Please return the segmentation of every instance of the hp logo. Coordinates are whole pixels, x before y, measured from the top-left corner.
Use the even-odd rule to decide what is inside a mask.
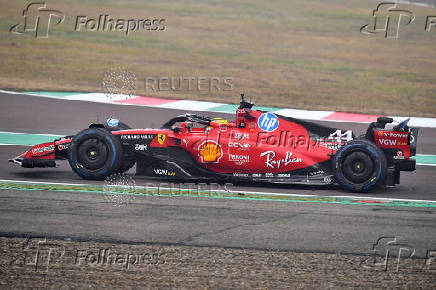
[[[269,112],[267,113],[262,114],[258,120],[258,125],[260,129],[264,131],[271,132],[277,129],[279,125],[279,120],[277,116],[272,113]]]

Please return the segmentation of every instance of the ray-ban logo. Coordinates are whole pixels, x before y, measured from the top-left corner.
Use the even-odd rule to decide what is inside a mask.
[[[10,33],[18,34],[33,33],[36,38],[48,38],[50,28],[58,25],[64,21],[65,17],[64,13],[60,11],[56,10],[48,9],[46,4],[43,2],[33,2],[28,5],[23,11],[22,15],[24,19],[23,23],[19,23],[14,25],[10,28]]]

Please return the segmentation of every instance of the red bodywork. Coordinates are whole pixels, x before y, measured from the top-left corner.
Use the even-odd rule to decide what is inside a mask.
[[[378,147],[383,148],[396,149],[401,150],[404,157],[406,159],[410,158],[411,154],[410,149],[410,144],[411,132],[398,132],[394,131],[374,130],[374,136],[375,142]]]
[[[262,131],[257,124],[257,120],[264,113],[257,111],[249,111],[252,117],[248,121],[241,117],[237,120],[246,120],[246,128],[238,128],[238,122],[211,122],[207,129],[201,128],[186,129],[186,125],[182,123],[179,131],[157,129],[130,130],[114,131],[113,134],[118,136],[127,135],[133,135],[160,134],[165,136],[163,141],[159,142],[159,136],[155,137],[149,145],[151,148],[179,146],[190,154],[198,164],[214,172],[231,174],[236,173],[276,173],[287,172],[308,167],[330,159],[335,150],[328,148],[327,144],[339,144],[334,142],[322,142],[312,139],[306,128],[301,125],[280,118],[278,128],[271,132]]]
[[[126,129],[118,125],[118,120],[113,124],[114,119],[108,119],[107,124],[93,124],[89,128],[105,128],[118,138],[122,149],[123,158],[134,160],[137,165],[137,172],[151,177],[170,176],[176,178],[216,177],[221,178],[234,177],[249,178],[253,180],[296,183],[329,184],[334,181],[335,171],[332,160],[339,149],[354,137],[351,131],[345,131],[295,119],[279,116],[269,113],[253,110],[242,101],[236,112],[235,122],[218,118],[214,119],[188,114],[171,119],[160,129]],[[380,129],[379,123],[372,123],[368,129],[365,139],[375,143],[384,153],[389,167],[393,167],[396,175],[401,170],[414,171],[414,162],[407,162],[414,153],[411,149],[411,132]],[[33,146],[28,152],[9,160],[25,167],[55,167],[55,159],[70,159],[69,148],[79,134],[75,136],[68,136],[56,141]],[[198,123],[203,127],[194,127],[192,123]]]

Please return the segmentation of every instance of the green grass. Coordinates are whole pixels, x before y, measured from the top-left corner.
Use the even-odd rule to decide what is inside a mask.
[[[436,50],[436,31],[424,32],[425,16],[434,14],[433,10],[420,7],[404,6],[415,13],[416,19],[410,26],[402,27],[399,40],[384,39],[382,35],[367,36],[359,32],[360,27],[372,20],[372,11],[379,2],[370,0],[331,1],[317,0],[290,0],[195,1],[191,0],[169,1],[140,1],[136,0],[108,1],[76,1],[73,6],[70,1],[63,0],[47,3],[50,8],[63,11],[67,17],[64,23],[52,29],[49,39],[35,39],[30,35],[15,35],[7,32],[12,25],[23,21],[21,13],[27,2],[0,0],[0,88],[32,90],[81,91],[89,92],[100,91],[103,73],[113,67],[122,65],[137,75],[137,94],[219,101],[236,104],[240,92],[244,92],[260,106],[276,106],[318,110],[338,110],[354,112],[397,115],[436,116]],[[99,14],[110,14],[112,18],[141,19],[153,17],[166,19],[167,30],[159,32],[133,32],[128,36],[121,32],[74,32],[75,16],[80,15],[97,18]],[[142,79],[149,77],[233,77],[233,91],[213,91],[209,92],[189,91],[153,93],[145,90]]]
[[[363,206],[380,206],[403,207],[417,207],[432,208],[436,207],[436,203],[432,202],[394,201],[379,201],[375,203],[357,199],[336,197],[314,196],[302,197],[284,194],[280,195],[264,195],[260,193],[253,193],[255,192],[246,193],[227,191],[204,190],[194,189],[185,189],[176,187],[165,187],[133,186],[123,187],[123,185],[116,185],[112,187],[107,186],[89,185],[36,184],[29,184],[9,182],[0,182],[0,190],[19,190],[42,191],[56,191],[86,193],[90,193],[103,195],[107,201],[118,205],[128,203],[132,200],[132,196],[178,197],[204,198],[223,199],[230,199],[285,202],[321,203]]]

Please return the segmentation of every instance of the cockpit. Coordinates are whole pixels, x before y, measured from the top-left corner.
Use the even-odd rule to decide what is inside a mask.
[[[166,122],[162,127],[162,129],[170,129],[176,132],[204,132],[210,130],[214,128],[221,128],[225,127],[230,128],[240,128],[242,129],[246,127],[248,121],[252,121],[255,117],[251,115],[251,109],[254,105],[252,102],[244,100],[244,94],[241,94],[241,101],[239,106],[236,111],[236,121],[234,122],[221,118],[213,118],[205,116],[194,114],[186,114],[175,117]],[[180,122],[180,126],[176,125]]]

